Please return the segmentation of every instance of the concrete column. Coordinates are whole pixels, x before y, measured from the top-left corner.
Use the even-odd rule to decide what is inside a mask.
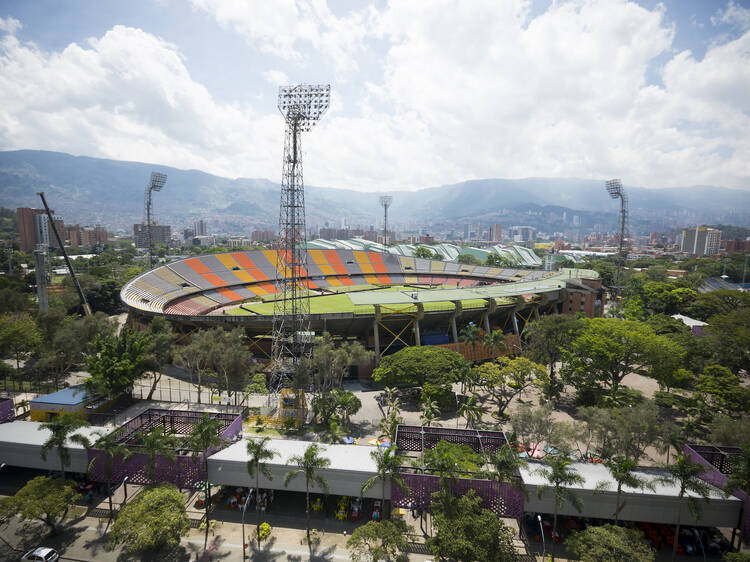
[[[419,318],[415,318],[414,321],[414,325],[415,345],[417,346],[421,346],[420,327],[419,322]]]
[[[490,310],[486,310],[483,315],[483,322],[485,331],[488,335],[490,332],[489,311]]]
[[[375,366],[378,367],[380,362],[380,349],[379,332],[380,310],[380,305],[375,305],[375,316],[373,322],[373,337],[374,341],[375,361]]]
[[[460,343],[458,339],[458,336],[456,322],[456,316],[455,314],[451,316],[451,330],[454,343],[456,348],[456,352],[460,353]]]

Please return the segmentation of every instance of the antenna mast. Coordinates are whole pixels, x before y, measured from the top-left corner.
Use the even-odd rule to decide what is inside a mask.
[[[300,360],[311,353],[314,336],[309,330],[309,297],[305,279],[307,254],[303,174],[301,154],[301,143],[302,133],[311,130],[328,108],[330,97],[330,85],[300,85],[279,88],[278,107],[285,120],[285,136],[279,222],[279,235],[277,242],[276,286],[278,294],[274,304],[273,330],[272,335],[273,359],[271,391],[276,394],[295,375]]]
[[[152,224],[151,211],[152,213],[152,191],[161,191],[165,184],[167,179],[167,175],[159,172],[152,172],[149,183],[146,187],[145,192],[145,220],[148,255],[149,270],[153,267],[152,257],[153,249]]]
[[[612,199],[620,199],[621,204],[620,215],[620,227],[617,260],[617,269],[614,290],[615,297],[622,288],[621,284],[623,264],[625,256],[624,253],[624,243],[627,229],[628,209],[628,198],[619,179],[613,179],[605,182],[605,186],[609,194]]]
[[[383,244],[388,247],[388,208],[391,206],[393,198],[392,196],[379,196],[380,204],[384,210],[384,240]]]

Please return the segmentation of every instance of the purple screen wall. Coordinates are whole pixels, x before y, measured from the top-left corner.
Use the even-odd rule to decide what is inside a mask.
[[[15,411],[14,400],[10,398],[0,398],[0,423],[12,422],[15,418]]]

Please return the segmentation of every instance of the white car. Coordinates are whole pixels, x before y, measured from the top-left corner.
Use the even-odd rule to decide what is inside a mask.
[[[22,556],[21,561],[50,562],[55,562],[59,560],[59,555],[55,549],[44,547],[39,547],[28,552]]]

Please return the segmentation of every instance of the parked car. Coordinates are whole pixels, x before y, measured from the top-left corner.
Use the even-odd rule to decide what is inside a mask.
[[[55,549],[44,547],[39,547],[35,549],[27,552],[21,558],[22,561],[47,562],[55,562],[59,560],[59,555]]]

